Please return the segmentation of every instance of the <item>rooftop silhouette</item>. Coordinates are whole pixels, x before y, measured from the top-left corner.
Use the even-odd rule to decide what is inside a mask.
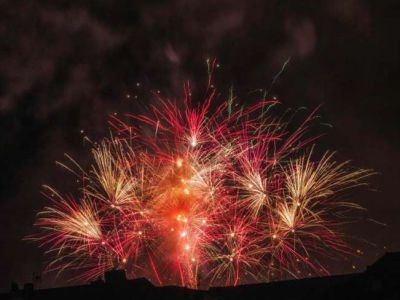
[[[0,295],[0,300],[11,299],[36,299],[40,300],[55,299],[150,299],[208,299],[247,299],[275,299],[284,300],[305,299],[309,300],[322,299],[400,299],[400,252],[387,253],[361,273],[325,277],[321,277],[245,285],[234,287],[214,287],[207,290],[194,290],[181,287],[171,286],[157,287],[144,278],[140,278],[132,280],[127,279],[123,270],[116,270],[105,273],[104,280],[98,280],[89,284],[77,286],[35,290],[33,284],[25,284],[22,290],[14,283],[9,293]]]

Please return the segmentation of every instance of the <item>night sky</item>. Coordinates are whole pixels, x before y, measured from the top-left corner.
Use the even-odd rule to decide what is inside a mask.
[[[82,141],[85,134],[93,140],[109,134],[107,116],[114,113],[143,112],[140,103],[154,101],[145,91],[160,90],[161,94],[177,98],[181,97],[183,81],[190,80],[195,89],[206,79],[206,58],[216,56],[221,66],[216,73],[216,85],[223,95],[232,85],[242,101],[255,98],[250,91],[270,88],[273,79],[287,59],[291,58],[284,71],[271,89],[271,95],[277,96],[286,108],[306,107],[311,109],[323,104],[320,110],[321,122],[333,125],[320,127],[320,132],[327,134],[319,141],[319,148],[337,150],[339,160],[351,159],[355,166],[374,169],[377,173],[370,181],[370,186],[354,194],[353,199],[368,209],[358,222],[347,229],[349,234],[361,238],[353,243],[366,253],[360,258],[354,257],[334,265],[333,273],[351,272],[352,263],[362,269],[386,251],[400,250],[399,158],[400,58],[400,4],[396,1],[367,1],[363,0],[307,1],[226,0],[118,1],[23,1],[0,1],[0,221],[0,291],[8,290],[12,280],[22,283],[32,281],[33,272],[41,273],[45,266],[46,258],[37,246],[21,239],[34,232],[32,224],[38,211],[49,202],[40,193],[42,184],[49,184],[67,192],[74,177],[54,165],[56,160],[62,160],[65,151],[82,163],[87,162],[89,147]],[[66,284],[62,278],[57,281],[43,274],[42,287]],[[127,99],[126,94],[139,96]]]

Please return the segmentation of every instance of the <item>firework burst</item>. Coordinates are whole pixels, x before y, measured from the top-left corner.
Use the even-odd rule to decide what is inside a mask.
[[[130,277],[145,276],[160,284],[178,284],[194,288],[223,285],[236,285],[244,282],[267,281],[277,277],[301,277],[300,269],[319,274],[327,272],[320,258],[350,251],[340,231],[340,212],[362,208],[356,204],[341,198],[345,191],[364,184],[364,179],[372,174],[370,170],[350,169],[348,162],[336,163],[331,152],[315,160],[312,147],[308,147],[316,138],[307,136],[307,131],[313,118],[315,111],[296,129],[291,131],[283,118],[274,118],[271,109],[278,101],[260,101],[250,106],[234,106],[232,98],[214,108],[215,89],[209,87],[203,104],[193,105],[190,87],[185,84],[183,106],[171,100],[158,99],[146,115],[128,115],[125,121],[113,117],[110,122],[114,130],[114,136],[94,145],[92,150],[93,164],[86,172],[71,158],[72,167],[63,166],[74,172],[83,184],[77,199],[60,195],[55,189],[47,187],[46,194],[53,204],[39,213],[36,225],[42,229],[40,233],[32,237],[56,256],[50,264],[49,270],[80,269],[80,278],[90,280],[112,268],[124,268]]]

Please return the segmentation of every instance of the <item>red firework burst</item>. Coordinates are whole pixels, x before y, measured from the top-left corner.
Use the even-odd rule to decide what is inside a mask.
[[[339,230],[338,212],[344,209],[359,209],[358,205],[340,200],[343,191],[361,184],[363,179],[372,173],[368,170],[348,170],[347,163],[336,163],[330,153],[317,160],[313,159],[312,151],[304,147],[316,139],[305,136],[315,111],[296,129],[291,131],[284,120],[273,116],[271,109],[278,101],[261,101],[249,106],[234,105],[232,97],[215,108],[211,105],[216,93],[209,82],[206,98],[201,104],[193,105],[191,89],[185,84],[183,105],[157,97],[157,103],[149,106],[151,113],[144,115],[127,115],[127,120],[123,121],[114,117],[110,121],[115,131],[114,136],[94,146],[92,152],[94,160],[91,170],[85,171],[72,160],[76,174],[82,179],[83,187],[80,191],[80,200],[62,196],[54,189],[48,188],[46,193],[53,203],[39,214],[36,225],[43,229],[39,235],[32,237],[56,255],[49,270],[81,269],[79,277],[89,280],[112,268],[125,268],[131,277],[146,276],[160,284],[178,284],[195,288],[219,285],[236,285],[242,282],[267,281],[276,276],[301,276],[300,269],[318,274],[327,272],[320,260],[320,256],[347,253],[348,249]]]

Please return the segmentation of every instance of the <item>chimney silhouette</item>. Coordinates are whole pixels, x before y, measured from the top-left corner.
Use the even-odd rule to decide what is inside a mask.
[[[104,276],[105,279],[105,283],[108,284],[118,285],[119,284],[126,283],[127,281],[125,270],[121,269],[118,270],[114,269],[115,270],[107,271]]]

